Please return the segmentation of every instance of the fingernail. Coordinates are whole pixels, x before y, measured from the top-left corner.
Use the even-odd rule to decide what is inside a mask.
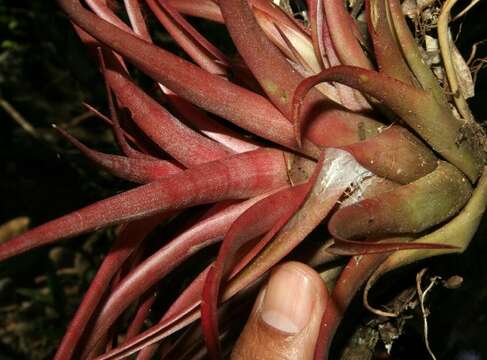
[[[289,334],[296,334],[305,328],[310,319],[314,304],[315,294],[315,289],[310,279],[304,272],[297,268],[287,267],[283,267],[274,272],[269,281],[263,301],[261,311],[261,319],[268,325],[276,329]]]

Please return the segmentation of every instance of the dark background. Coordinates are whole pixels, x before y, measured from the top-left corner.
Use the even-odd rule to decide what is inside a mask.
[[[33,226],[130,187],[128,183],[122,182],[95,168],[50,128],[52,123],[65,127],[89,146],[108,152],[116,152],[111,136],[101,121],[86,116],[86,111],[80,104],[85,101],[105,111],[105,96],[101,79],[63,14],[58,11],[54,1],[0,1],[0,98],[7,101],[36,128],[36,136],[31,135],[16,124],[4,110],[0,108],[0,224],[19,216],[28,216]],[[0,264],[0,359],[35,359],[50,358],[82,294],[109,244],[112,234],[107,230],[35,251]],[[485,220],[469,250],[463,255],[446,256],[427,262],[431,274],[446,277],[459,274],[465,280],[461,288],[452,291],[438,286],[432,293],[429,307],[432,313],[429,318],[431,346],[439,358],[464,360],[487,359],[487,285],[487,259],[486,224]],[[483,0],[464,18],[455,24],[455,33],[462,22],[457,44],[462,53],[468,57],[472,44],[487,38],[487,4]],[[406,327],[402,338],[394,344],[392,359],[427,359],[422,338],[422,324],[414,318]],[[479,122],[487,121],[487,71],[479,71],[477,79],[476,96],[470,103]],[[414,275],[426,262],[395,273],[390,279],[404,287],[414,286]],[[479,46],[478,57],[486,56],[487,43]],[[364,318],[358,304],[352,314]],[[352,325],[356,320],[347,318]]]

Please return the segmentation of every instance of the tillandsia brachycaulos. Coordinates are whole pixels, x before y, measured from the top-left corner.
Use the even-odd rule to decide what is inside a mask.
[[[211,359],[226,357],[232,345],[223,341],[234,321],[218,321],[227,316],[238,316],[244,302],[274,266],[289,256],[316,268],[339,259],[349,259],[324,271],[330,293],[315,351],[315,359],[326,358],[336,330],[350,302],[364,284],[364,306],[381,315],[394,316],[398,314],[375,309],[366,296],[381,275],[396,268],[431,256],[464,251],[477,229],[487,202],[485,135],[468,108],[453,61],[452,41],[448,34],[448,19],[454,0],[444,2],[437,25],[444,77],[442,85],[428,66],[402,12],[400,0],[367,0],[350,8],[341,0],[307,0],[305,13],[297,18],[269,0],[124,0],[116,11],[104,0],[56,0],[89,50],[105,80],[110,113],[109,118],[90,108],[111,125],[122,156],[92,150],[60,128],[58,132],[95,163],[120,178],[139,184],[133,189],[95,203],[25,232],[0,246],[0,261],[41,246],[116,224],[117,237],[88,289],[57,350],[56,359],[120,359],[138,352],[138,359],[149,359],[166,339],[181,336],[166,358],[191,358],[182,351],[188,344],[205,350]],[[218,254],[167,309],[159,322],[146,329],[143,325],[155,297],[146,295],[166,276],[200,250],[220,241]],[[177,235],[147,256],[146,237],[160,225],[171,226],[171,220],[197,205],[206,205],[206,212],[178,229]],[[240,55],[228,57],[193,27],[186,17],[197,17],[224,24]],[[185,53],[184,60],[155,44],[145,21],[147,8]],[[144,91],[130,74],[136,68],[151,78],[164,98],[164,106]],[[117,319],[142,298],[128,329],[113,331]],[[178,332],[200,321],[205,344],[194,341],[194,332]],[[305,247],[308,235],[319,226],[323,242]],[[123,339],[112,347],[114,337]]]

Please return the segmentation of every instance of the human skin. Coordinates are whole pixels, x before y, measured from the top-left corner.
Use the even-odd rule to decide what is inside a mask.
[[[265,359],[274,360],[312,359],[319,330],[321,318],[326,306],[326,289],[323,281],[313,269],[303,264],[296,262],[288,262],[274,270],[267,284],[263,286],[256,300],[251,314],[244,329],[239,338],[230,359],[237,360]]]

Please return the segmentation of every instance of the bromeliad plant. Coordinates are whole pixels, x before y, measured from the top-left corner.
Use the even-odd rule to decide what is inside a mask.
[[[106,82],[111,117],[90,108],[111,125],[122,155],[110,155],[90,149],[61,129],[60,133],[92,161],[119,177],[140,184],[131,190],[106,199],[46,223],[0,245],[0,259],[6,259],[40,246],[116,224],[119,233],[69,326],[57,352],[56,359],[87,358],[116,359],[139,352],[137,359],[149,359],[162,343],[168,358],[189,358],[202,349],[214,360],[226,355],[231,347],[225,340],[237,322],[224,320],[240,317],[248,297],[273,266],[289,255],[316,267],[341,257],[352,256],[345,267],[335,266],[323,274],[331,291],[314,358],[326,358],[332,338],[348,304],[365,282],[364,305],[383,315],[397,315],[374,309],[367,301],[367,293],[380,275],[402,265],[431,256],[464,250],[473,236],[486,206],[485,134],[473,119],[461,90],[448,35],[448,17],[453,1],[446,1],[437,26],[445,79],[442,86],[426,63],[402,13],[399,0],[366,0],[349,11],[342,0],[307,0],[307,11],[298,19],[268,0],[145,0],[145,5],[191,60],[174,55],[153,43],[139,0],[124,0],[125,22],[106,0],[57,0],[83,42],[91,49]],[[187,287],[154,326],[142,328],[156,296],[151,291],[158,282],[200,250],[220,241],[218,256]],[[194,16],[225,24],[241,58],[229,58],[194,28],[184,16]],[[188,209],[207,203],[206,213],[180,226],[175,237],[151,254],[145,238],[160,225],[169,226]],[[132,78],[133,66],[152,78],[165,98],[165,107],[139,87]],[[139,304],[128,329],[120,330],[116,321],[134,303]],[[323,243],[305,246],[307,237],[318,225]],[[184,332],[178,331],[200,320],[205,346],[198,341],[198,326]]]

